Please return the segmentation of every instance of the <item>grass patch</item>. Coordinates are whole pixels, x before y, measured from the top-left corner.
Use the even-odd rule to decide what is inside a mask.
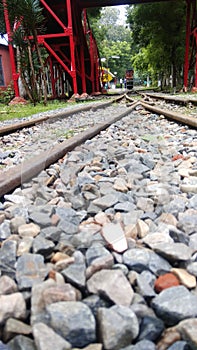
[[[68,106],[66,102],[60,101],[49,101],[45,107],[43,103],[40,103],[35,106],[33,104],[29,103],[26,105],[19,105],[21,104],[16,105],[12,105],[10,106],[3,104],[0,103],[0,121],[15,119],[18,119],[31,116],[34,114],[40,113],[44,112],[61,108],[64,108]],[[69,106],[71,105],[75,105],[76,103],[75,102],[71,103],[69,101]]]

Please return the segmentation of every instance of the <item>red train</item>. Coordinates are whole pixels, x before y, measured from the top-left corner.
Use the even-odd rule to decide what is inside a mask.
[[[133,68],[129,68],[131,69],[127,69],[125,75],[125,88],[129,89],[133,89],[134,72]]]

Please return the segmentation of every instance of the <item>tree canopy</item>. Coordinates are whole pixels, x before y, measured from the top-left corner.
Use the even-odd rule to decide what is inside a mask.
[[[135,75],[139,75],[143,80],[148,74],[155,83],[159,79],[164,84],[168,84],[171,78],[173,85],[182,84],[183,69],[185,48],[186,9],[186,0],[174,0],[176,1],[141,4],[126,6],[127,12],[127,26],[119,24],[119,12],[118,7],[105,7],[101,9],[100,14],[97,18],[92,19],[92,26],[99,48],[100,56],[105,58],[112,72],[117,70],[119,78],[123,76],[127,68],[133,66],[135,71]],[[120,56],[119,60],[113,60],[111,56]]]
[[[131,6],[128,11],[128,20],[132,33],[132,39],[136,49],[133,58],[133,64],[136,70],[140,71],[143,74],[159,75],[161,79],[165,76],[169,77],[172,73],[173,77],[173,86],[176,86],[177,81],[181,83],[181,76],[183,68],[185,44],[186,10],[186,4],[185,0],[177,0],[177,1],[158,3],[150,3]]]
[[[124,77],[126,69],[131,66],[132,50],[131,42],[132,42],[131,32],[129,28],[122,24],[120,24],[120,12],[118,7],[111,6],[113,7],[106,7],[102,8],[100,12],[100,16],[96,18],[90,18],[91,27],[96,38],[101,58],[105,59],[104,65],[105,63],[112,73],[116,73],[117,77],[122,78]]]

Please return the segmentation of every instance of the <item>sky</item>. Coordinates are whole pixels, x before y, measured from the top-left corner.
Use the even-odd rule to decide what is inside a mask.
[[[124,5],[120,5],[118,6],[117,7],[117,8],[120,12],[120,24],[125,24],[126,17],[125,12],[125,10],[126,6]]]
[[[5,39],[0,36],[0,44],[2,44],[7,45],[7,41]]]

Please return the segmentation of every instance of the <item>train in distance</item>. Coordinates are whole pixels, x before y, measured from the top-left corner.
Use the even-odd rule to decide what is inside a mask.
[[[133,68],[129,68],[131,69],[127,69],[125,73],[125,87],[130,90],[131,89],[133,89],[134,76],[134,72]]]

